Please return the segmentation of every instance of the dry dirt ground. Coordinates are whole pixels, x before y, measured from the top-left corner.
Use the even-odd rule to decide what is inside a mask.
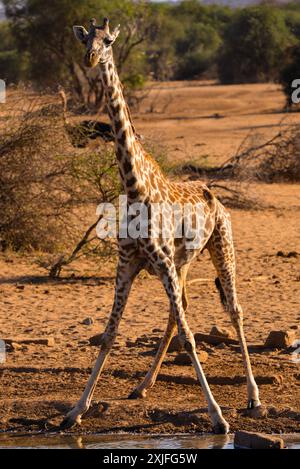
[[[113,262],[103,265],[88,260],[74,264],[61,280],[51,281],[33,261],[34,256],[3,255],[0,259],[1,278],[0,337],[6,339],[54,338],[54,345],[20,344],[7,353],[6,362],[0,365],[0,431],[35,431],[51,428],[80,396],[97,353],[97,347],[90,346],[88,339],[103,330],[112,305],[114,266]],[[168,303],[162,287],[156,278],[140,274],[133,287],[115,346],[95,392],[93,405],[77,432],[103,432],[130,431],[154,433],[203,432],[212,431],[206,411],[206,403],[191,366],[174,364],[177,352],[168,354],[156,384],[149,392],[146,400],[129,401],[126,397],[148,370],[167,321]],[[249,191],[270,207],[256,210],[231,210],[237,256],[238,292],[245,315],[245,331],[249,344],[262,344],[271,330],[287,330],[292,328],[300,340],[299,262],[300,186],[295,184],[249,184]],[[276,85],[230,86],[226,87],[197,83],[173,83],[156,86],[135,118],[138,131],[158,139],[167,145],[171,162],[191,159],[213,163],[223,161],[235,152],[243,138],[251,131],[268,136],[275,132],[284,114],[280,112],[284,99]],[[247,398],[240,354],[230,346],[208,346],[204,344],[198,347],[208,352],[208,359],[203,366],[212,390],[233,430],[241,429],[271,432],[300,432],[300,363],[292,360],[291,350],[267,350],[250,352],[254,373],[260,384],[261,399],[267,409],[267,415],[258,421],[244,414]],[[215,273],[206,252],[190,269],[188,318],[193,332],[209,333],[212,326],[228,327],[231,322],[223,311],[214,284]],[[93,317],[93,325],[84,325],[83,319]],[[292,114],[288,122],[300,120],[300,115]],[[290,257],[285,256],[290,252],[296,252]]]

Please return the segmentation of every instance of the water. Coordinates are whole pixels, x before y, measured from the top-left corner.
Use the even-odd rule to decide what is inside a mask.
[[[101,434],[87,435],[56,435],[58,434],[38,435],[2,434],[0,437],[0,449],[9,448],[45,449],[52,448],[66,449],[75,448],[98,449],[168,449],[172,450],[187,449],[233,449],[233,435],[159,435],[161,436],[153,435],[115,434],[105,435]],[[300,449],[300,435],[294,434],[281,435],[288,449]]]

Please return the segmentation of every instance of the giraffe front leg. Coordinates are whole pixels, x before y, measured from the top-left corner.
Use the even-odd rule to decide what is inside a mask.
[[[98,379],[105,364],[105,362],[111,349],[113,342],[114,338],[112,335],[109,340],[107,335],[104,341],[106,343],[101,345],[101,349],[95,365],[93,369],[92,373],[87,383],[84,391],[80,399],[77,403],[75,407],[68,413],[60,425],[60,429],[64,430],[65,429],[70,428],[76,424],[81,424],[81,420],[82,416],[86,413],[90,406],[92,398]]]
[[[172,338],[174,334],[176,327],[176,322],[173,315],[172,311],[170,311],[167,328],[161,341],[158,349],[153,363],[150,369],[143,380],[133,391],[128,398],[131,399],[145,398],[147,394],[148,389],[154,386],[160,369]],[[186,278],[189,265],[185,265],[179,270],[178,274],[178,278],[180,285],[182,297],[182,302],[184,310],[187,310],[188,302],[186,290]]]
[[[81,397],[76,405],[67,415],[61,424],[60,428],[63,429],[69,428],[76,424],[80,424],[82,415],[89,409],[94,391],[98,380],[112,347],[117,334],[118,327],[125,307],[132,283],[139,270],[139,266],[133,262],[124,262],[120,258],[117,270],[115,293],[113,308],[104,333],[102,337],[102,342],[99,354],[92,372]]]
[[[229,426],[227,422],[223,417],[221,409],[215,400],[210,389],[201,365],[197,355],[194,337],[187,323],[184,310],[182,306],[179,286],[173,271],[171,271],[163,280],[164,285],[170,300],[172,310],[178,326],[179,337],[183,347],[189,355],[208,404],[208,412],[211,418],[214,432],[217,433],[225,434],[229,432]]]
[[[171,310],[178,327],[179,337],[183,347],[189,355],[208,404],[208,412],[212,421],[214,432],[225,434],[229,432],[229,426],[227,422],[223,417],[221,409],[215,400],[210,389],[201,365],[196,352],[195,340],[186,320],[185,313],[182,303],[182,298],[180,284],[175,266],[167,257],[163,258],[164,254],[160,251],[159,255],[160,260],[156,265],[160,273],[161,278],[167,294],[169,298]]]
[[[207,381],[202,367],[196,352],[196,349],[194,337],[189,327],[184,314],[180,312],[177,306],[174,308],[177,319],[179,336],[182,345],[190,357],[198,379],[203,391],[208,404],[208,412],[212,421],[213,429],[214,433],[219,434],[227,434],[229,431],[229,425],[223,416],[220,407],[214,398]]]

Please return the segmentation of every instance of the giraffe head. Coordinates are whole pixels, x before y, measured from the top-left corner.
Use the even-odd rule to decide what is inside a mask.
[[[73,26],[73,30],[76,38],[86,46],[86,54],[84,60],[85,65],[90,68],[94,67],[99,63],[104,63],[111,58],[112,50],[112,45],[118,36],[120,31],[120,25],[115,28],[112,33],[110,31],[108,18],[104,18],[103,25],[99,26],[98,27],[95,19],[90,20],[89,32],[82,26]]]

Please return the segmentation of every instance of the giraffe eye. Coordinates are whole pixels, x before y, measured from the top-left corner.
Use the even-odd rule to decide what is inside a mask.
[[[104,44],[107,46],[110,46],[113,41],[113,40],[109,38],[105,38],[104,40]]]

